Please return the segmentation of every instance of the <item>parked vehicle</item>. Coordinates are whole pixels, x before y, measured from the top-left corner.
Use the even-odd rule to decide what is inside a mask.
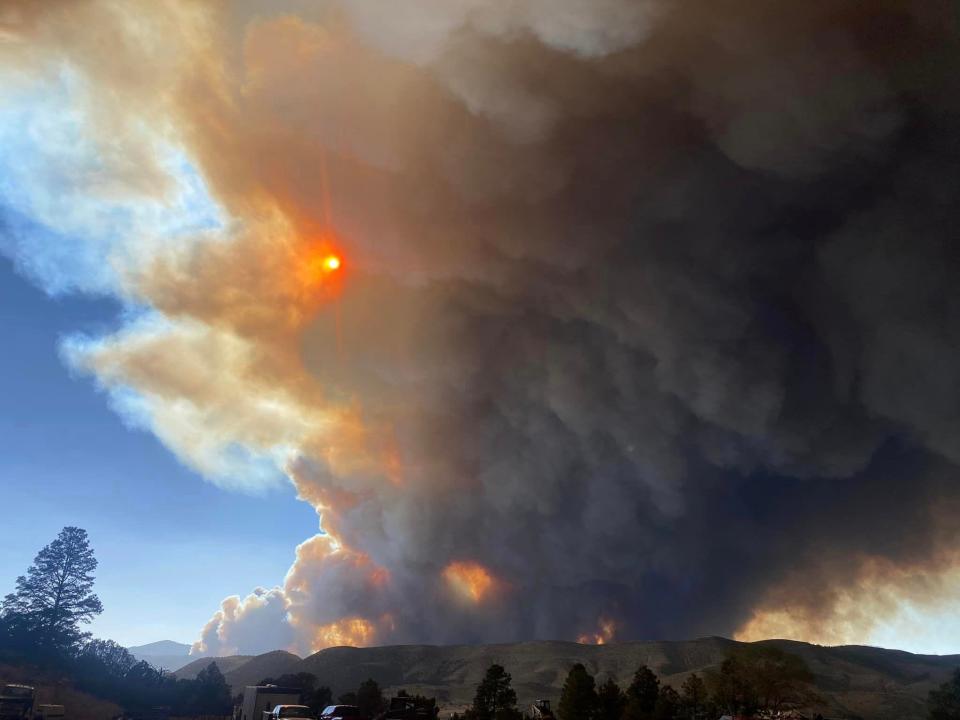
[[[65,710],[63,705],[53,704],[38,704],[33,716],[34,720],[63,720],[65,715]]]
[[[283,720],[290,719],[315,720],[313,712],[309,707],[301,705],[285,704],[275,706],[268,716],[272,720]]]
[[[391,699],[389,707],[384,716],[385,720],[435,720],[439,711],[435,698],[428,698],[419,696],[399,695]]]
[[[32,720],[35,697],[35,689],[31,686],[16,684],[6,684],[0,690],[0,720]]]
[[[331,705],[324,708],[320,715],[320,720],[360,720],[361,717],[359,707],[352,705]]]
[[[237,720],[266,720],[277,705],[294,705],[300,702],[300,689],[294,688],[281,687],[274,685],[264,685],[262,686],[246,686],[244,691],[243,700]]]

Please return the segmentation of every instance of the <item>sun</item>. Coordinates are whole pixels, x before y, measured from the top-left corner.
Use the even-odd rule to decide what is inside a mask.
[[[297,270],[297,276],[302,286],[311,291],[339,280],[339,276],[344,267],[344,261],[340,254],[327,249],[322,251],[308,250],[299,259]]]

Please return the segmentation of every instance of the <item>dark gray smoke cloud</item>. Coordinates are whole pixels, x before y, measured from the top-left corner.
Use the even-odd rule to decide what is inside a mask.
[[[793,610],[800,633],[827,638],[834,595],[903,567],[951,567],[956,538],[944,513],[957,499],[958,333],[954,215],[956,27],[951,7],[911,3],[775,4],[665,4],[644,40],[598,58],[568,52],[525,34],[497,38],[467,28],[437,64],[455,91],[469,98],[477,85],[506,104],[436,127],[427,167],[399,196],[405,221],[458,244],[465,261],[429,302],[433,310],[414,332],[420,374],[386,378],[418,407],[401,445],[430,460],[430,498],[404,496],[397,507],[362,502],[338,523],[347,538],[391,567],[439,569],[448,558],[472,557],[507,579],[516,594],[492,616],[429,621],[438,609],[413,599],[398,639],[445,641],[567,637],[615,617],[620,637],[677,637],[738,631],[759,610]],[[369,542],[370,512],[395,544],[386,552]],[[544,108],[536,130],[525,126],[531,107]],[[446,252],[427,238],[423,252]]]
[[[295,447],[288,472],[343,547],[305,543],[284,587],[290,617],[311,649],[342,638],[329,628],[343,618],[364,618],[374,626],[360,641],[477,641],[578,637],[613,619],[619,639],[772,632],[817,639],[866,639],[878,618],[947,587],[958,547],[951,517],[960,496],[960,259],[957,248],[958,38],[954,5],[946,2],[564,2],[380,4],[346,0],[310,6],[234,5],[201,42],[216,71],[193,70],[179,85],[174,113],[191,150],[228,209],[247,221],[247,232],[226,247],[203,244],[135,274],[138,296],[166,316],[235,334],[254,349],[236,375],[250,397],[279,388],[294,411],[269,416],[277,429],[263,434],[251,400],[152,380],[140,347],[121,337],[88,354],[86,362],[107,385],[131,385],[144,394],[230,408],[230,423],[206,422],[203,430],[260,448]],[[273,282],[291,241],[277,237],[315,238],[332,227],[352,268],[337,302],[311,307]],[[362,408],[363,452],[323,435],[310,413],[330,405]],[[444,569],[456,562],[482,565],[492,590],[471,602],[452,591]],[[234,604],[205,630],[205,649],[232,647],[213,638],[243,613]],[[283,233],[263,220],[265,204],[284,218]],[[391,462],[352,462],[364,454]]]

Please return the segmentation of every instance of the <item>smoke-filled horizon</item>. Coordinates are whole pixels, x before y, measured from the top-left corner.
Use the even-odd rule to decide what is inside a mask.
[[[129,308],[116,333],[65,340],[64,358],[98,383],[129,422],[154,432],[185,464],[226,489],[264,490],[288,480],[320,516],[322,531],[301,544],[284,583],[225,599],[193,646],[200,655],[288,648],[302,654],[336,644],[455,643],[556,639],[596,642],[705,636],[789,637],[823,643],[903,641],[960,595],[956,514],[960,493],[960,293],[957,286],[958,20],[949,2],[811,2],[616,0],[225,2],[6,2],[0,12],[0,66],[10,97],[39,94],[68,120],[30,131],[38,149],[20,182],[41,184],[48,173],[67,177],[76,191],[66,199],[5,194],[6,209],[86,239],[73,244],[40,239],[12,221],[3,246],[25,273],[52,293],[111,293]]]

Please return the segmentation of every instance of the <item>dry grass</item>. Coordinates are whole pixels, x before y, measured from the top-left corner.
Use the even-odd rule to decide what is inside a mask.
[[[95,697],[75,689],[68,679],[56,677],[36,668],[23,666],[0,665],[0,684],[11,682],[31,685],[37,689],[36,704],[59,704],[65,707],[65,716],[71,720],[107,720],[120,714],[121,709],[118,705]]]

